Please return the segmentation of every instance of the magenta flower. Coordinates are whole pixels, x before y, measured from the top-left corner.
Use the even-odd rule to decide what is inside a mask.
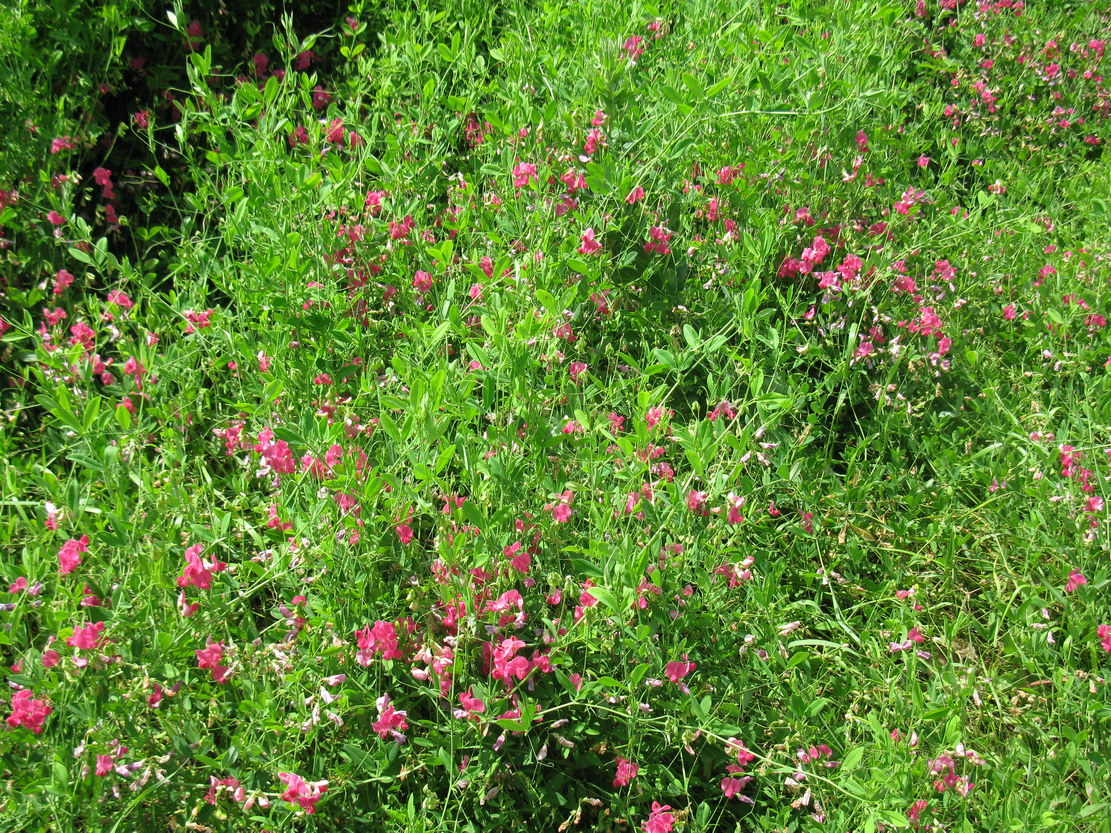
[[[697,664],[692,662],[687,661],[687,655],[683,654],[683,661],[673,661],[668,663],[665,667],[665,676],[672,682],[677,684],[697,668]]]
[[[184,556],[187,562],[184,572],[177,580],[178,587],[183,588],[192,586],[205,590],[210,589],[214,573],[221,572],[227,568],[227,564],[216,559],[208,561],[200,557],[204,548],[199,543],[186,549]]]
[[[748,750],[743,742],[735,738],[730,737],[726,742],[728,754],[736,754],[737,758],[737,765],[742,768],[756,760],[756,756]]]
[[[1099,626],[1097,629],[1097,634],[1101,641],[1101,646],[1104,651],[1111,652],[1111,625],[1104,624]]]
[[[657,802],[653,802],[648,820],[642,824],[642,830],[645,833],[671,833],[674,826],[674,816],[670,811],[673,809],[668,805],[661,805]]]
[[[596,253],[601,250],[602,246],[595,239],[595,234],[593,228],[587,228],[581,236],[581,244],[577,250],[580,254],[587,255],[591,255]]]
[[[1087,578],[1079,571],[1074,569],[1070,572],[1067,583],[1064,588],[1064,593],[1072,593],[1080,586],[1087,584]]]
[[[532,163],[519,163],[512,169],[513,183],[514,187],[518,189],[527,186],[530,180],[538,182],[537,177],[537,166]]]
[[[558,523],[565,523],[570,519],[572,512],[570,505],[574,498],[574,494],[569,490],[565,490],[560,496],[560,502],[558,503],[545,505],[545,510],[550,511],[554,520]]]
[[[745,786],[753,780],[751,776],[743,776],[739,778],[731,776],[727,776],[721,782],[721,788],[726,798],[729,799],[736,797],[743,802],[748,803],[753,803],[752,799],[740,793]]]
[[[93,650],[99,647],[103,641],[101,636],[105,627],[103,621],[82,626],[75,627],[73,635],[65,640],[67,645],[81,650]]]
[[[69,574],[81,564],[81,554],[88,551],[88,536],[84,535],[79,539],[71,539],[65,542],[57,554],[59,561],[59,573],[65,575]]]
[[[95,771],[95,775],[99,777],[107,776],[111,772],[114,765],[114,758],[110,755],[97,755]]]
[[[731,492],[727,497],[727,524],[734,525],[743,522],[743,518],[741,511],[747,499],[743,496],[738,496]]]
[[[33,699],[33,692],[29,689],[23,689],[13,694],[11,701],[12,714],[6,718],[7,724],[12,728],[23,726],[29,729],[36,734],[42,734],[44,719],[51,714],[53,710],[44,700]]]
[[[399,639],[395,623],[378,620],[374,625],[361,630],[356,630],[355,635],[359,650],[356,656],[356,660],[360,665],[368,666],[376,654],[381,654],[384,660],[400,659],[403,655],[399,649]]]
[[[476,716],[485,711],[485,702],[473,695],[472,689],[468,688],[467,692],[461,692],[459,698],[462,708],[455,711],[456,717],[466,718],[472,716]]]
[[[613,781],[614,787],[622,787],[627,786],[632,779],[638,774],[639,769],[639,765],[634,763],[627,759],[620,756],[616,756],[617,768],[616,776]]]
[[[335,118],[329,124],[327,128],[325,138],[327,142],[341,146],[345,144],[346,140],[346,132],[341,118]]]
[[[372,724],[372,728],[383,739],[390,735],[399,743],[404,743],[405,737],[400,731],[407,728],[407,712],[395,709],[386,693],[377,699],[376,704],[380,718]]]
[[[320,797],[326,792],[328,783],[325,779],[315,782],[307,782],[301,777],[293,773],[281,772],[277,776],[287,788],[280,796],[282,800],[296,805],[307,814],[315,814],[316,804]]]

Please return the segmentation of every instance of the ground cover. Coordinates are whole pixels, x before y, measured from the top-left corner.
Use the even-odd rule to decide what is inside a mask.
[[[14,830],[390,830],[395,831],[1106,830],[1111,813],[1111,612],[1104,496],[1111,458],[1108,112],[1105,51],[1111,15],[1105,3],[929,0],[600,3],[461,0],[239,7],[6,0],[0,22],[0,634],[6,691],[0,698],[0,828]]]

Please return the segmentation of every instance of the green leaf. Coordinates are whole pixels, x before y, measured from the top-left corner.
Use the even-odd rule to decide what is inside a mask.
[[[692,73],[683,73],[682,78],[684,84],[691,96],[690,102],[693,103],[705,97],[705,91],[700,81]]]
[[[538,288],[535,291],[536,297],[549,313],[554,315],[560,313],[560,308],[559,301],[551,293],[544,289]]]
[[[902,813],[895,810],[880,810],[875,813],[875,819],[889,826],[901,829],[910,827],[910,820]]]
[[[688,324],[684,324],[682,328],[683,337],[688,347],[692,349],[696,349],[700,341],[697,332]]]
[[[846,753],[842,760],[840,770],[843,772],[848,772],[857,768],[860,764],[863,758],[864,750],[864,746],[855,746]]]
[[[587,592],[605,606],[615,613],[621,612],[618,600],[614,593],[605,587],[595,586],[588,589]]]
[[[456,445],[448,445],[441,451],[436,460],[433,468],[434,474],[438,476],[444,469],[454,456],[456,451]]]
[[[93,261],[90,255],[80,249],[73,247],[68,248],[68,252],[74,259],[86,264],[92,265]]]

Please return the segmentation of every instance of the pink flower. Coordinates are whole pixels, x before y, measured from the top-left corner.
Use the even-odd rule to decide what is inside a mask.
[[[1097,629],[1097,634],[1101,642],[1101,646],[1104,651],[1111,652],[1111,625],[1104,624],[1099,626]]]
[[[61,295],[74,281],[74,276],[64,268],[56,272],[54,286],[52,291],[54,295]]]
[[[65,542],[57,554],[59,561],[59,574],[66,575],[70,573],[81,564],[81,554],[88,551],[88,536],[84,535],[79,539],[71,539]]]
[[[41,663],[45,669],[49,669],[57,665],[61,661],[61,656],[58,652],[51,649],[44,651],[41,658]]]
[[[419,269],[415,274],[412,283],[413,287],[420,293],[425,293],[430,291],[432,287],[432,280],[429,273]]]
[[[407,713],[396,709],[392,704],[388,695],[384,694],[377,699],[376,704],[380,718],[372,724],[372,728],[383,739],[390,735],[399,743],[404,742],[405,738],[401,731],[407,728]]]
[[[683,654],[683,661],[673,661],[668,663],[665,667],[665,675],[672,683],[677,683],[697,668],[696,663],[687,661],[687,655]]]
[[[921,813],[925,811],[928,806],[928,802],[922,798],[913,803],[906,814],[908,819],[912,824],[913,826],[917,826]]]
[[[44,719],[51,714],[53,710],[44,700],[33,699],[33,692],[29,689],[23,689],[13,694],[11,701],[12,714],[5,720],[12,729],[22,726],[26,727],[36,734],[42,734]]]
[[[281,772],[277,776],[287,788],[280,796],[282,800],[296,805],[307,814],[315,814],[316,804],[319,799],[326,791],[328,783],[325,779],[317,782],[307,782],[299,776],[293,773]]]
[[[1073,593],[1079,586],[1087,584],[1087,578],[1079,571],[1074,569],[1070,572],[1067,583],[1064,588],[1064,593]]]
[[[687,496],[687,504],[690,511],[702,514],[708,514],[704,508],[707,498],[707,493],[695,490],[691,490]]]
[[[473,694],[470,688],[465,692],[461,692],[459,698],[462,709],[457,711],[462,711],[464,717],[479,714],[485,711],[485,703]]]
[[[102,644],[102,634],[105,627],[103,621],[91,624],[76,627],[72,636],[65,640],[67,646],[76,648],[80,650],[94,650]]]
[[[511,679],[523,680],[528,674],[531,667],[527,658],[517,655],[518,651],[526,646],[522,640],[510,637],[503,640],[491,649],[491,661],[492,665],[491,676],[495,679],[503,680],[508,684]]]
[[[341,118],[335,118],[328,125],[325,138],[327,142],[341,146],[345,144],[346,140],[346,132]]]
[[[129,310],[134,307],[134,303],[127,294],[120,290],[111,290],[106,297],[106,301],[110,304],[114,304],[125,310]],[[148,342],[148,346],[153,346],[149,341],[152,334],[148,334]]]
[[[721,787],[723,792],[727,799],[737,797],[742,801],[748,803],[753,803],[752,799],[740,793],[746,785],[752,781],[752,776],[744,776],[740,778],[728,776],[721,781]]]
[[[60,226],[66,224],[66,219],[60,214],[57,211],[51,210],[46,215],[47,220],[54,226]]]
[[[210,637],[206,648],[195,651],[199,668],[210,670],[214,681],[221,685],[225,684],[231,675],[231,668],[220,664],[223,658],[223,644],[219,642],[213,642]]]
[[[509,561],[511,567],[519,573],[526,574],[531,566],[531,557],[528,552],[522,552],[523,546],[519,541],[503,549],[503,553]]]
[[[197,660],[198,668],[203,669],[213,669],[221,662],[223,655],[223,644],[219,642],[209,642],[206,648],[196,650],[195,653]]]
[[[514,187],[518,189],[527,186],[530,180],[538,182],[537,175],[537,166],[532,163],[519,163],[512,169],[513,183]]]
[[[95,771],[95,776],[102,777],[107,775],[111,772],[114,765],[114,758],[110,755],[97,755]]]
[[[587,228],[581,236],[581,245],[577,250],[580,254],[587,255],[594,254],[601,250],[602,246],[595,239],[595,234],[593,228]]]
[[[643,52],[644,48],[641,44],[644,39],[640,36],[630,36],[625,41],[622,47],[626,54],[621,59],[628,58],[635,62]]]
[[[209,561],[201,558],[203,547],[199,543],[186,549],[184,556],[187,562],[184,572],[177,580],[177,585],[181,588],[192,586],[205,590],[210,589],[213,578],[213,573],[225,571],[227,564],[216,559]]]
[[[735,738],[730,737],[726,742],[727,746],[727,753],[731,754],[735,753],[737,757],[737,765],[742,768],[745,767],[756,759],[755,755],[747,749],[743,742]]]
[[[192,310],[187,310],[182,313],[183,317],[189,322],[183,332],[186,336],[193,333],[197,330],[193,325],[200,328],[205,328],[211,326],[210,316],[215,312],[211,308],[200,312],[196,312]]]
[[[634,763],[627,759],[620,756],[616,756],[617,770],[613,783],[614,787],[622,787],[627,786],[632,779],[638,774],[639,769],[639,765]]]
[[[406,524],[400,524],[394,527],[402,545],[408,545],[413,539],[414,535],[412,528]]]
[[[728,510],[727,517],[727,524],[734,525],[743,522],[743,517],[741,514],[741,510],[745,504],[746,498],[742,496],[738,496],[731,492],[727,497],[727,506]]]
[[[570,362],[568,369],[569,375],[572,381],[577,384],[580,382],[580,376],[588,370],[588,366],[586,363],[579,361]]]
[[[645,197],[645,191],[643,187],[639,186],[636,186],[630,190],[624,201],[631,206]]]
[[[558,523],[564,523],[568,521],[572,514],[572,510],[570,505],[574,498],[574,494],[569,490],[565,490],[560,497],[560,502],[555,504],[546,504],[545,509],[551,512],[553,519]]]
[[[402,655],[398,645],[399,641],[396,626],[391,622],[377,620],[374,625],[361,630],[356,630],[355,635],[359,649],[355,659],[359,664],[364,666],[369,665],[376,654],[381,654],[384,660],[400,659]]]
[[[600,129],[596,127],[588,131],[587,139],[584,144],[584,153],[589,156],[596,152],[599,146],[606,146],[606,138]]]
[[[645,251],[657,253],[661,255],[666,255],[672,253],[667,244],[671,237],[671,231],[662,226],[652,226],[649,231],[649,241],[645,243],[643,247]]]
[[[668,805],[661,805],[657,802],[653,802],[648,820],[642,824],[642,830],[645,833],[671,833],[674,826],[674,817],[671,812],[672,808]]]

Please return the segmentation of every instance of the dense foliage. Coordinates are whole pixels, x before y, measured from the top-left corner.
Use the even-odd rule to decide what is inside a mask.
[[[0,651],[8,687],[0,699],[0,825],[4,830],[805,831],[1105,829],[1111,814],[1111,562],[1104,499],[1111,461],[1111,239],[1107,4],[1061,0],[675,0],[671,2],[544,0],[325,3],[171,8],[138,0],[1,0],[0,38]]]

